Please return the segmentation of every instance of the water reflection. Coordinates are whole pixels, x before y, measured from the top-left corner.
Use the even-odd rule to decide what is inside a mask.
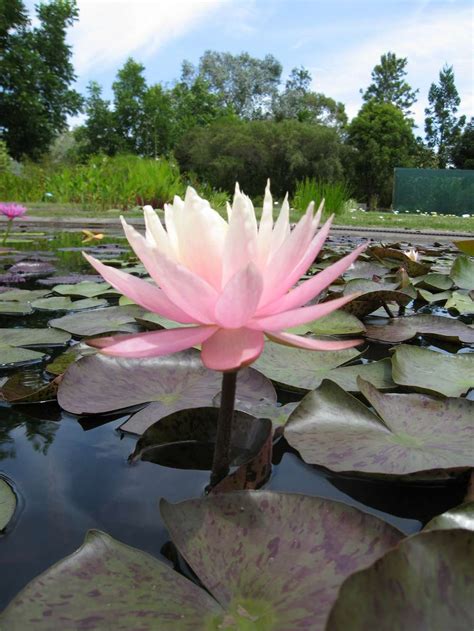
[[[33,412],[32,407],[36,409],[36,414],[42,414],[37,408],[42,406],[37,405],[35,406],[25,406],[23,413],[18,413],[12,408],[0,407],[0,460],[12,459],[16,457],[16,452],[14,435],[17,428],[23,428],[24,432],[24,437],[35,451],[40,453],[46,455],[55,438],[56,433],[58,429],[58,422],[55,420],[46,420],[34,417],[32,418],[27,415],[28,412]]]

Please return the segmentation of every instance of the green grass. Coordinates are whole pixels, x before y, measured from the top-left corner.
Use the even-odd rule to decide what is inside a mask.
[[[324,198],[325,202],[325,208],[328,212],[338,215],[343,212],[346,203],[350,197],[350,192],[346,183],[342,181],[338,182],[324,182],[318,181],[313,178],[306,178],[296,183],[295,194],[292,203],[295,209],[304,212],[307,208],[310,202],[314,200],[317,209]]]

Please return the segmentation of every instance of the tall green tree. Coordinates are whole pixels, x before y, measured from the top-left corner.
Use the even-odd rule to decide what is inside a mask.
[[[248,119],[264,117],[270,110],[272,102],[277,94],[281,78],[282,66],[276,58],[269,54],[262,59],[255,58],[246,53],[235,55],[208,50],[201,56],[197,70],[188,61],[184,61],[182,79],[186,82],[190,82],[198,77],[204,80],[212,93],[218,96],[222,108],[232,108],[238,116]]]
[[[452,152],[459,139],[466,120],[466,116],[457,117],[456,115],[461,101],[455,83],[453,67],[445,65],[440,72],[438,84],[432,83],[429,90],[428,97],[429,107],[425,109],[425,130],[427,145],[437,152],[439,168],[446,168],[453,160]]]
[[[363,100],[366,102],[373,100],[380,103],[390,103],[397,107],[407,115],[411,114],[410,109],[417,99],[416,96],[419,90],[413,90],[406,80],[406,73],[407,58],[398,58],[395,53],[387,52],[381,56],[380,63],[375,66],[371,74],[372,82],[365,91],[361,90]]]
[[[132,58],[128,58],[123,67],[118,71],[116,80],[112,85],[114,97],[114,108],[117,133],[121,139],[123,150],[133,153],[140,153],[140,139],[143,132],[144,118],[144,98],[147,91],[146,81],[143,74],[145,69],[143,65],[137,62]]]
[[[301,68],[293,68],[285,86],[285,90],[276,96],[273,103],[273,117],[278,121],[289,119],[294,119],[304,122],[321,124],[342,129],[347,123],[347,117],[343,104],[321,93],[314,92],[310,90],[312,78],[310,72],[302,66]]]
[[[461,169],[469,169],[474,170],[474,118],[471,118],[457,142],[453,147],[452,156],[455,167]]]
[[[0,135],[6,141],[10,154],[17,160],[26,155],[35,158],[45,152],[55,137],[67,127],[67,116],[75,114],[80,110],[82,98],[71,86],[76,78],[71,61],[71,48],[66,42],[67,29],[78,19],[78,10],[75,0],[52,0],[48,3],[40,3],[36,8],[38,25],[32,27],[23,2],[19,0],[3,0],[0,4]]]
[[[110,101],[104,99],[102,95],[102,88],[97,82],[93,81],[87,85],[87,96],[84,109],[86,116],[85,124],[74,131],[74,135],[79,144],[81,157],[86,157],[98,153],[103,153],[107,155],[113,155],[119,150],[121,143],[116,130],[116,126],[115,115],[110,106]]]
[[[374,100],[370,100],[362,107],[357,116],[351,122],[348,128],[348,142],[356,151],[353,157],[354,171],[352,184],[360,199],[368,202],[373,209],[379,205],[386,207],[390,205],[393,179],[393,171],[395,167],[409,167],[414,165],[414,156],[417,151],[416,141],[413,134],[411,122],[405,118],[401,110],[391,103],[380,103]]]

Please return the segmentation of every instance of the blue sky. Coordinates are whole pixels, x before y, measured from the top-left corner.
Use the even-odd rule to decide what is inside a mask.
[[[270,52],[283,64],[283,79],[294,66],[303,65],[312,72],[314,89],[343,102],[350,117],[355,116],[361,104],[359,89],[369,85],[371,71],[383,52],[390,51],[408,58],[407,77],[412,87],[420,89],[418,104],[414,106],[416,122],[422,126],[430,83],[437,80],[440,68],[446,63],[454,66],[456,82],[462,100],[460,112],[474,116],[473,61],[473,9],[470,0],[83,0],[77,0],[80,12],[79,22],[70,30],[69,39],[74,51],[74,61],[78,77],[78,88],[82,93],[90,79],[103,84],[107,96],[118,69],[130,55],[145,64],[148,83],[171,83],[179,77],[181,62],[186,58],[195,64],[206,49],[238,53],[244,50],[259,58]],[[31,7],[34,0],[28,0],[27,5]]]

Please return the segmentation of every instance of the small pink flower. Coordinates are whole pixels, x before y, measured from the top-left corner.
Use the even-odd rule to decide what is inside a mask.
[[[22,216],[27,212],[27,208],[18,204],[12,203],[0,203],[0,213],[4,215],[9,219],[12,220],[18,217]]]
[[[284,330],[324,316],[351,301],[354,294],[326,302],[305,306],[325,289],[349,267],[365,246],[359,248],[300,285],[294,286],[311,266],[326,240],[331,224],[331,217],[318,232],[322,208],[314,215],[314,203],[310,204],[305,214],[291,231],[289,219],[289,205],[286,198],[274,223],[272,198],[267,185],[261,220],[257,222],[252,202],[237,186],[232,207],[228,204],[227,221],[191,188],[187,190],[184,201],[176,196],[172,205],[165,205],[165,230],[158,216],[151,207],[145,207],[146,236],[142,235],[122,219],[125,233],[133,249],[148,271],[154,284],[108,266],[85,254],[86,258],[112,286],[146,309],[189,326],[137,334],[103,338],[92,342],[106,354],[125,357],[149,357],[174,353],[198,344],[202,345],[202,361],[211,370],[232,371],[255,361],[263,350],[265,336],[278,343],[313,350],[340,350],[360,344],[361,340],[318,340],[289,333]]]

